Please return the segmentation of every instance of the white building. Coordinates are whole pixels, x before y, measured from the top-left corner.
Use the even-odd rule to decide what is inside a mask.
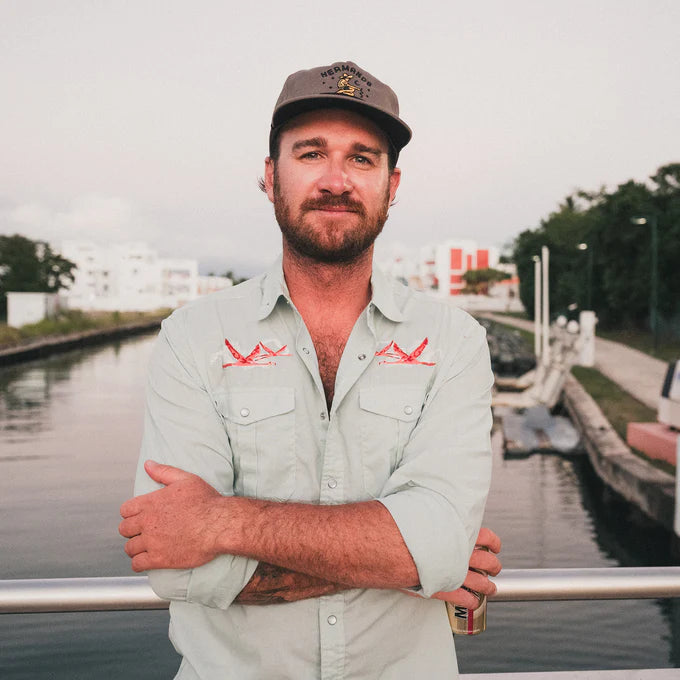
[[[60,308],[59,296],[55,293],[17,292],[7,292],[7,326],[18,328],[27,324],[34,324],[46,318],[55,316]]]
[[[62,256],[76,263],[75,280],[69,289],[61,293],[70,308],[92,311],[150,311],[163,308],[175,308],[198,297],[199,293],[198,265],[196,260],[159,258],[157,252],[142,242],[127,243],[105,246],[87,241],[63,241],[61,249]],[[231,280],[221,277],[199,277],[205,279],[221,279],[212,283],[204,282],[202,288],[216,290],[231,284]]]
[[[427,292],[438,297],[450,299],[453,303],[470,310],[521,311],[522,307],[518,294],[518,280],[514,266],[500,264],[498,248],[490,247],[480,247],[475,240],[468,239],[451,239],[439,244],[430,244],[416,249],[409,249],[402,245],[393,247],[391,259],[380,263],[381,268],[391,275],[399,278],[415,289]],[[494,284],[489,288],[488,295],[474,295],[461,293],[465,287],[464,275],[467,271],[488,268],[500,269],[510,274],[510,279]]]

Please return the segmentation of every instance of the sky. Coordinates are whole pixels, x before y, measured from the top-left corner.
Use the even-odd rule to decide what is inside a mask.
[[[676,0],[545,0],[318,2],[303,0],[232,3],[214,0],[2,0],[0,10],[0,234],[21,234],[58,245],[63,239],[87,239],[101,244],[145,240],[163,256],[198,258],[202,273],[232,270],[239,275],[253,275],[264,269],[280,251],[281,239],[270,202],[256,187],[262,173],[272,109],[288,73],[350,59],[391,86],[399,95],[401,115],[415,134],[401,154],[402,184],[376,251],[382,257],[399,243],[411,248],[452,238],[474,238],[483,246],[505,246],[524,229],[535,228],[574,189],[613,188],[630,179],[643,181],[663,164],[680,161],[680,3]]]

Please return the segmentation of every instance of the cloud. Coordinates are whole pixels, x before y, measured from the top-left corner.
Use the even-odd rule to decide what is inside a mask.
[[[89,240],[104,244],[132,240],[141,240],[154,241],[160,232],[153,222],[140,213],[138,209],[128,201],[119,197],[89,194],[74,198],[65,208],[59,209],[38,203],[29,203],[8,207],[0,212],[2,231],[6,233],[19,233],[30,238],[48,241],[56,247],[64,240]]]

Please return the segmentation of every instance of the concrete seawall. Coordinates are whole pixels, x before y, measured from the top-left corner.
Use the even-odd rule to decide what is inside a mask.
[[[0,366],[22,362],[45,357],[55,353],[108,342],[130,336],[152,331],[160,327],[161,319],[155,319],[103,329],[96,329],[60,336],[47,337],[31,343],[7,348],[0,350]]]
[[[563,402],[572,420],[582,434],[584,444],[594,469],[603,482],[653,520],[673,532],[675,505],[675,477],[651,465],[634,454],[613,428],[597,404],[581,385],[573,376],[569,376],[565,385]]]

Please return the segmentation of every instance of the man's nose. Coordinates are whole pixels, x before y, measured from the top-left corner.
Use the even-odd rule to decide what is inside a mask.
[[[343,162],[329,159],[318,182],[319,191],[331,193],[333,195],[340,195],[351,192],[353,186]]]

